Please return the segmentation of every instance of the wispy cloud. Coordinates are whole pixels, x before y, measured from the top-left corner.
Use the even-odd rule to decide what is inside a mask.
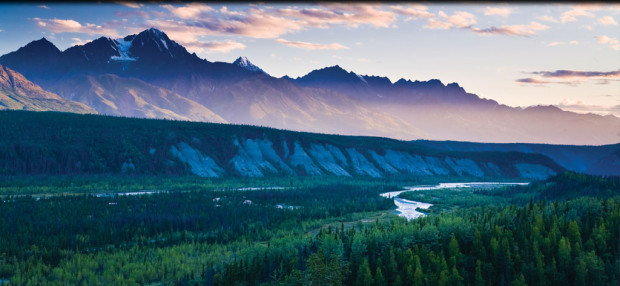
[[[620,42],[616,39],[604,35],[602,36],[595,36],[599,43],[609,45],[612,49],[619,50],[620,50]]]
[[[170,4],[162,5],[163,8],[165,8],[171,12],[177,17],[184,19],[193,19],[202,15],[204,15],[204,13],[208,13],[216,11],[215,9],[205,4],[201,3],[190,3],[180,7],[176,7]]]
[[[40,5],[37,7],[44,9],[49,9],[51,8],[46,5]]]
[[[610,114],[620,117],[620,105],[611,106],[607,106],[587,104],[581,101],[578,101],[574,103],[567,102],[569,100],[565,100],[556,106],[564,110],[580,113],[592,113],[601,115],[605,115]]]
[[[514,81],[519,84],[532,84],[540,86],[547,84],[566,84],[576,86],[585,81],[591,80],[592,81],[597,81],[597,84],[607,84],[611,80],[615,80],[620,77],[620,70],[612,71],[588,71],[566,70],[557,70],[553,71],[545,71],[529,72],[529,74],[533,74],[539,77],[533,77],[518,79]]]
[[[198,51],[208,53],[226,53],[235,50],[239,50],[244,49],[247,47],[242,43],[231,41],[212,41],[210,42],[196,42],[186,43],[185,46],[187,48],[194,51]]]
[[[472,31],[481,35],[502,35],[519,36],[523,36],[527,37],[536,35],[536,31],[544,30],[550,27],[545,25],[537,22],[532,22],[527,25],[511,25],[496,27],[491,27],[482,29],[476,28],[471,28],[471,32]]]
[[[620,70],[606,72],[596,71],[586,71],[564,70],[558,70],[554,71],[544,71],[532,72],[532,74],[536,74],[548,78],[620,78]]]
[[[613,17],[609,16],[605,16],[598,19],[598,22],[604,25],[612,25],[617,26],[618,24]]]
[[[484,15],[490,16],[493,15],[505,17],[508,17],[513,11],[513,9],[506,7],[491,7],[487,6],[484,11]]]
[[[425,18],[432,18],[436,15],[428,11],[428,7],[422,5],[416,4],[412,4],[404,7],[402,6],[391,6],[390,9],[394,12],[400,15],[409,16],[404,21],[410,21]]]
[[[147,12],[139,10],[134,10],[132,11],[117,11],[116,10],[115,15],[122,18],[141,17],[146,19],[150,18],[150,16]]]
[[[435,29],[465,28],[469,28],[476,23],[476,17],[472,14],[468,12],[462,11],[458,11],[449,16],[443,11],[438,11],[437,17],[430,19],[424,28]]]
[[[518,83],[531,84],[545,84],[550,83],[552,82],[541,80],[542,79],[528,78],[521,78],[523,79],[518,79],[514,81]]]
[[[537,18],[540,19],[542,21],[554,23],[558,23],[559,21],[553,17],[548,15],[545,15]]]
[[[174,19],[160,19],[151,21],[149,25],[156,25],[174,34],[183,34],[186,39],[191,34],[195,34],[194,38],[207,35],[237,35],[256,38],[276,38],[286,34],[310,28],[327,28],[332,25],[344,25],[355,28],[361,25],[369,25],[377,27],[388,27],[397,20],[397,16],[395,12],[385,10],[383,6],[366,4],[325,4],[318,7],[301,9],[296,7],[282,8],[277,9],[269,6],[260,6],[252,5],[247,9],[233,11],[224,6],[218,10],[202,3],[192,3],[181,6],[175,6],[167,4],[160,6],[170,11]]]
[[[83,40],[79,38],[72,38],[70,39],[74,42],[72,42],[71,46],[82,45],[86,44],[92,41],[90,40]]]
[[[555,46],[568,45],[566,44],[573,45],[578,45],[579,43],[578,41],[574,40],[573,41],[565,42],[558,42],[556,41],[548,43],[546,46],[550,47]]]
[[[591,12],[596,11],[603,9],[603,6],[594,4],[579,4],[574,6],[569,10],[562,13],[560,19],[562,23],[577,21],[577,17],[585,17],[592,18],[596,16]]]
[[[283,39],[280,38],[275,40],[277,42],[288,46],[305,49],[310,50],[336,50],[349,49],[349,48],[343,45],[338,43],[324,44],[311,43],[299,41],[290,41]]]
[[[131,8],[138,9],[144,6],[144,4],[140,3],[133,2],[127,1],[114,1],[114,3],[118,4]]]
[[[374,26],[387,28],[397,20],[397,16],[394,12],[385,10],[383,6],[363,3],[363,4],[355,3],[357,4],[325,4],[317,8],[306,8],[302,9],[294,8],[276,9],[273,11],[275,15],[281,16],[302,22],[305,26],[320,27],[324,28],[328,25],[343,24],[352,27],[357,27],[365,24]]]
[[[119,35],[115,29],[111,27],[107,27],[104,25],[99,25],[88,23],[82,24],[77,21],[70,19],[50,19],[32,18],[31,20],[35,22],[38,27],[49,31],[55,33],[80,33],[92,35],[96,34],[100,35],[104,35],[112,37],[118,37]]]

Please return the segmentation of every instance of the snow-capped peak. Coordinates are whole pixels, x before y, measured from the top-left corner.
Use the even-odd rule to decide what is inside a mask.
[[[138,58],[134,58],[129,55],[129,50],[133,41],[134,38],[129,39],[128,37],[124,38],[121,38],[114,40],[115,45],[116,43],[116,48],[119,53],[119,56],[112,56],[109,60],[116,61],[136,61],[137,59]]]
[[[235,65],[243,68],[249,71],[256,72],[264,72],[264,71],[255,65],[250,62],[247,58],[248,57],[240,57],[232,63]]]

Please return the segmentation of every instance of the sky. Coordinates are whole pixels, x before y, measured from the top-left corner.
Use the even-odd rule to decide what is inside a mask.
[[[207,2],[165,3],[136,2],[72,3],[0,3],[0,55],[14,51],[32,41],[45,37],[63,51],[73,45],[81,45],[99,37],[120,38],[153,27],[163,30],[169,37],[200,57],[212,61],[232,62],[242,55],[274,77],[287,75],[296,78],[316,69],[336,65],[361,75],[387,76],[393,83],[400,79],[420,80],[439,79],[445,84],[456,82],[468,92],[511,106],[555,105],[563,109],[583,113],[612,114],[620,118],[620,4],[600,3],[488,3],[474,4],[413,2],[409,3],[329,3],[312,5],[306,2],[274,3]]]

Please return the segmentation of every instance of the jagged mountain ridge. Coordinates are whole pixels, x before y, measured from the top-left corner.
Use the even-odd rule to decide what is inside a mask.
[[[0,63],[16,69],[44,88],[64,96],[78,92],[73,86],[62,83],[83,80],[85,75],[95,77],[109,74],[124,78],[136,78],[146,84],[160,88],[203,106],[228,122],[269,126],[288,129],[356,135],[384,136],[408,140],[415,139],[475,141],[482,142],[522,142],[568,144],[604,144],[620,142],[620,118],[611,116],[585,115],[557,110],[544,110],[540,108],[512,108],[467,92],[455,82],[445,85],[439,80],[415,81],[402,79],[393,83],[386,77],[360,75],[337,66],[316,70],[296,79],[272,77],[242,56],[232,63],[210,62],[190,53],[159,30],[153,28],[119,39],[100,38],[84,45],[72,47],[62,52],[45,39],[35,41],[16,51],[0,57]],[[80,92],[91,97],[81,102],[95,102],[100,99],[87,89]],[[42,51],[36,55],[36,61],[22,60],[38,49]],[[177,120],[196,116],[179,111]],[[154,106],[153,109],[172,110],[172,106]],[[152,113],[141,111],[134,114],[150,117]],[[110,106],[104,102],[99,102],[94,106]],[[40,69],[41,62],[52,68]],[[140,99],[149,97],[138,92]],[[75,84],[82,87],[89,84]]]

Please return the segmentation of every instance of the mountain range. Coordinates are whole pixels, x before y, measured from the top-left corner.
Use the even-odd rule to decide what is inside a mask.
[[[136,34],[117,39],[103,37],[82,45],[76,45],[61,51],[45,38],[32,42],[17,50],[0,57],[0,64],[21,74],[33,84],[73,105],[79,103],[105,115],[258,125],[292,130],[351,135],[381,136],[405,140],[423,139],[510,143],[516,142],[591,145],[620,143],[620,118],[564,111],[554,106],[537,106],[525,108],[513,108],[468,92],[457,83],[444,84],[440,80],[416,81],[401,79],[393,83],[386,77],[362,75],[334,66],[316,70],[295,79],[289,77],[275,78],[242,56],[232,63],[211,62],[189,52],[158,29],[152,28]],[[51,106],[41,110],[72,111]]]

